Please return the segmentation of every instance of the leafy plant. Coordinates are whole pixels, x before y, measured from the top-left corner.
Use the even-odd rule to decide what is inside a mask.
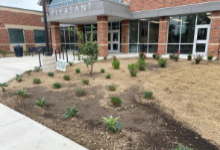
[[[139,52],[139,59],[146,59],[146,54],[144,52],[140,51]]]
[[[190,60],[192,59],[192,55],[190,54],[187,56],[189,61]]]
[[[156,54],[155,59],[158,60],[162,57],[161,56],[158,51],[154,54]]]
[[[199,64],[203,59],[203,55],[198,54],[200,55],[195,54],[197,55],[193,55],[194,59],[196,64]]]
[[[43,98],[40,100],[34,100],[34,101],[36,105],[36,107],[42,107],[48,102]]]
[[[27,74],[30,75],[32,71],[33,70],[30,70],[26,71]]]
[[[107,57],[105,55],[104,60],[107,60]]]
[[[16,80],[17,82],[21,82],[22,80],[23,74],[20,75],[16,74]]]
[[[29,51],[30,50],[26,50],[25,53],[25,55],[28,55]]]
[[[105,69],[101,68],[103,69],[100,69],[100,71],[101,73],[105,73]]]
[[[119,69],[120,67],[120,61],[115,57],[117,56],[113,56],[112,65],[114,69]]]
[[[149,91],[147,91],[144,93],[145,97],[145,98],[150,99],[152,98],[153,94],[153,92]]]
[[[58,89],[61,88],[61,84],[59,83],[54,83],[53,86],[54,89]]]
[[[180,50],[174,54],[173,55],[173,59],[176,61],[180,60],[179,59]]]
[[[156,59],[156,53],[155,53],[152,55],[153,59]]]
[[[76,69],[75,70],[76,73],[80,73],[80,69],[78,68]]]
[[[35,78],[33,81],[34,84],[40,84],[41,83],[41,79],[39,78]]]
[[[175,149],[171,149],[174,150],[193,150],[193,149],[186,147],[185,147],[179,143],[178,144],[179,147]]]
[[[83,89],[77,89],[76,92],[77,97],[78,96],[82,96],[85,95],[86,91]]]
[[[111,101],[113,105],[117,106],[121,106],[121,99],[117,97],[113,96],[112,98],[111,96]]]
[[[173,59],[174,55],[175,54],[171,54],[169,55],[170,59]]]
[[[7,52],[2,50],[0,52],[3,57],[5,57],[7,54]]]
[[[163,58],[159,58],[161,59],[158,59],[158,65],[163,68],[165,68],[167,64],[167,59]]]
[[[14,94],[21,97],[22,98],[31,94],[26,92],[28,91],[22,89],[18,91]]]
[[[146,63],[144,58],[140,59],[139,59],[137,63],[139,70],[144,71],[146,70],[147,63]]]
[[[109,90],[112,91],[116,91],[116,86],[111,85],[110,87],[109,85]]]
[[[85,85],[88,85],[89,84],[89,80],[87,79],[85,79],[81,82]]]
[[[108,79],[112,78],[111,77],[111,74],[109,72],[108,75],[107,73],[105,77]]]
[[[73,106],[72,108],[66,107],[66,112],[63,116],[63,118],[69,118],[73,117],[78,114],[80,113],[78,112],[80,111],[76,110],[77,106]]]
[[[37,72],[41,71],[40,70],[40,67],[34,67],[34,71]]]
[[[103,121],[106,126],[107,126],[107,130],[109,130],[111,132],[116,133],[117,132],[118,133],[119,132],[121,127],[123,126],[123,124],[118,122],[119,117],[118,117],[114,119],[112,118],[114,117],[110,116],[109,119],[108,119],[104,117],[103,116]]]
[[[5,88],[9,86],[7,83],[0,83],[0,88],[1,86],[3,93],[5,90]]]
[[[72,66],[73,66],[73,62],[69,62],[69,65]]]
[[[138,64],[130,64],[128,65],[128,69],[129,71],[131,76],[137,76],[138,70],[138,66],[139,68]]]
[[[210,55],[206,58],[210,61],[214,58],[212,57],[214,56]]]
[[[65,75],[63,76],[64,80],[70,81],[68,80],[70,80],[70,76],[69,75]]]
[[[54,73],[53,72],[49,72],[48,75],[48,76],[53,77],[54,75]]]

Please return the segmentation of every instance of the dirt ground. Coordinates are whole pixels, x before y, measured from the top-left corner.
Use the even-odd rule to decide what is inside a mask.
[[[192,61],[182,60],[176,62],[169,60],[168,68],[159,68],[156,61],[150,58],[145,60],[148,64],[147,71],[140,72],[136,77],[130,77],[127,67],[128,64],[137,62],[138,58],[127,58],[125,59],[120,59],[121,65],[120,70],[114,70],[111,65],[111,60],[97,62],[94,67],[94,75],[90,76],[89,71],[84,64],[76,64],[71,67],[69,65],[66,72],[57,72],[54,77],[49,77],[42,72],[32,72],[30,76],[25,74],[23,78],[23,82],[19,83],[14,80],[11,81],[9,86],[4,93],[0,91],[0,102],[20,112],[59,133],[80,144],[92,150],[115,150],[120,150],[124,149],[129,150],[169,150],[176,147],[178,142],[195,150],[216,150],[220,148],[220,92],[218,91],[220,84],[220,63],[216,61],[211,62],[203,61],[198,65],[192,65]],[[109,117],[111,114],[114,118],[120,116],[119,122],[124,123],[120,134],[113,134],[107,131],[102,121],[102,117]],[[67,119],[62,119],[66,106],[71,107],[76,105],[79,113],[75,118]],[[12,94],[23,88],[27,90],[31,95],[20,100]],[[34,107],[34,100],[44,98],[49,102],[43,109]],[[114,107],[111,103],[110,96],[117,96],[122,99],[122,103],[121,107]],[[75,90],[83,87],[86,91],[86,95],[81,97],[75,96]],[[151,100],[144,99],[144,91],[153,91],[155,97]],[[61,89],[53,89],[52,84],[59,81],[62,85]],[[35,86],[32,82],[34,78],[41,78],[42,83]],[[114,92],[108,90],[108,85],[115,85],[118,89]],[[64,81],[62,76],[66,74],[70,75],[71,81]],[[90,83],[88,86],[81,83],[83,79],[89,79]],[[104,75],[111,72],[112,79],[106,79]],[[75,68],[80,68],[82,73],[78,74],[75,73]],[[103,74],[100,72],[101,67],[107,71]]]

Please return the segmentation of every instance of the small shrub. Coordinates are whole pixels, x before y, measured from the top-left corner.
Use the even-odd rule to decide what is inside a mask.
[[[59,83],[54,83],[53,86],[54,89],[58,89],[61,88],[61,84]]]
[[[3,93],[5,90],[5,88],[9,86],[7,83],[0,83],[0,88],[1,86]]]
[[[79,112],[80,111],[76,110],[77,106],[73,106],[71,109],[68,107],[66,107],[66,112],[63,116],[63,118],[69,118],[73,117],[77,114],[79,114]]]
[[[147,63],[146,63],[144,58],[140,59],[139,59],[137,63],[138,67],[139,70],[144,71],[146,70]]]
[[[35,78],[33,81],[34,84],[40,84],[41,83],[41,79],[39,78]]]
[[[174,54],[170,54],[169,57],[171,59],[175,58],[174,57]]]
[[[36,107],[42,107],[48,102],[43,98],[40,100],[34,100],[34,102],[36,105]]]
[[[111,97],[111,101],[113,105],[117,106],[121,106],[121,99],[117,97],[113,97],[115,96]]]
[[[76,69],[75,70],[76,73],[80,73],[80,69],[78,68]]]
[[[156,54],[155,59],[158,60],[162,57],[161,56],[158,51],[154,54]]]
[[[37,72],[41,71],[40,70],[40,67],[34,67],[34,71]]]
[[[139,51],[139,59],[146,59],[146,54],[143,52]]]
[[[192,55],[188,54],[190,55],[187,56],[189,61],[190,60],[192,59]]]
[[[114,69],[119,69],[120,67],[120,61],[115,57],[117,56],[114,56],[112,61],[112,65]]]
[[[73,66],[73,62],[69,62],[69,65],[72,66]]]
[[[7,52],[2,50],[3,51],[0,51],[1,54],[4,58],[7,54]]]
[[[171,149],[174,150],[193,150],[193,149],[186,147],[185,147],[179,143],[178,144],[179,147],[175,149]]]
[[[100,69],[100,71],[101,73],[105,73],[105,69],[101,68],[103,69]]]
[[[145,97],[145,98],[150,99],[153,97],[153,92],[149,91],[147,91],[144,93]]]
[[[165,68],[167,64],[167,59],[161,58],[158,60],[158,65],[163,68]]]
[[[180,50],[174,54],[173,55],[173,59],[176,61],[180,60],[179,59]]]
[[[54,75],[54,73],[53,72],[49,72],[48,75],[48,76],[53,77]]]
[[[26,50],[25,53],[25,55],[28,55],[29,54],[29,50]]]
[[[23,74],[20,75],[16,74],[16,80],[17,82],[21,82],[22,80]]]
[[[117,134],[120,130],[120,129],[123,125],[123,124],[118,122],[119,117],[118,117],[114,119],[112,118],[114,117],[110,116],[109,119],[108,119],[104,117],[103,120],[104,124],[107,126],[107,130],[109,130],[111,132],[116,133],[117,131]]]
[[[105,55],[104,60],[107,60],[107,57]]]
[[[112,78],[111,77],[111,74],[109,72],[108,75],[107,73],[105,77],[108,79]]]
[[[22,89],[18,91],[14,94],[21,97],[22,98],[31,94],[26,92],[28,91]]]
[[[81,82],[85,85],[88,85],[89,84],[89,80],[85,79]]]
[[[155,53],[152,55],[153,59],[156,59],[156,53]]]
[[[199,54],[198,56],[197,54],[193,56],[196,64],[198,64],[202,61],[203,57],[204,56]]]
[[[128,69],[129,71],[131,76],[137,76],[138,70],[138,66],[139,68],[138,64],[130,64],[128,65]]]
[[[212,57],[214,56],[210,55],[206,58],[210,61],[214,58]]]
[[[26,71],[27,74],[30,75],[32,71],[33,70],[30,70]]]
[[[70,80],[70,76],[69,75],[65,75],[63,76],[64,80],[69,81]]]
[[[86,93],[84,89],[77,89],[76,92],[77,97],[78,96],[82,96],[86,94],[84,93]]]
[[[109,85],[109,90],[112,91],[116,91],[116,87],[112,85],[110,87]]]

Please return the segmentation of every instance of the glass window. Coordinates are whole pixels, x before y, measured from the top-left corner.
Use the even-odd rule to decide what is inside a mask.
[[[109,22],[108,25],[108,30],[111,30],[111,22]]]
[[[45,43],[46,41],[45,35],[45,31],[43,30],[34,30],[34,35],[35,43]]]
[[[21,29],[8,29],[9,36],[10,42],[11,44],[18,43],[24,43],[24,37],[23,30]]]
[[[180,47],[180,50],[181,54],[192,54],[193,50],[193,44],[187,45],[189,44],[185,45],[181,45]]]
[[[69,27],[65,27],[65,37],[66,43],[69,43],[70,42],[69,31],[67,28]]]
[[[132,53],[137,53],[137,44],[129,44],[129,52]]]
[[[148,20],[146,19],[140,19],[139,22],[139,42],[142,43],[148,43]]]
[[[151,45],[153,44],[149,44],[148,54],[149,53],[156,53],[158,49],[158,45],[156,44]]]
[[[130,20],[130,41],[129,39],[130,43],[137,43],[138,41],[138,20]],[[137,46],[136,48],[136,53],[137,51]],[[132,45],[131,47],[133,47]]]
[[[185,16],[182,16],[182,22],[181,37],[181,43],[193,43],[194,41],[195,24],[196,19],[196,15],[189,15]]]
[[[196,46],[196,52],[205,52],[206,46],[206,44],[201,43],[197,43]]]
[[[210,24],[211,20],[212,13],[208,12],[209,13],[202,13],[197,15],[197,25]]]
[[[181,21],[180,16],[175,16],[177,17],[170,17],[169,22],[169,28],[168,35],[169,33],[168,38],[168,43],[179,43],[180,35],[179,37],[180,33],[180,29]]]
[[[143,52],[147,53],[148,45],[149,44],[139,44],[139,48],[138,46],[139,50],[137,51],[141,52]]]
[[[159,18],[151,18],[150,21],[149,36],[149,43],[158,43],[159,31]]]
[[[206,40],[207,38],[207,28],[200,28],[198,29],[197,40]]]
[[[69,27],[73,29],[73,31],[70,31],[70,43],[75,43],[75,38],[74,27]]]
[[[169,44],[168,43],[167,49],[167,53],[174,53],[178,52],[179,48],[179,44],[171,44],[173,45]]]
[[[60,27],[60,35],[61,43],[65,43],[64,32],[65,31],[64,27]]]
[[[112,22],[112,30],[119,30],[120,22]]]

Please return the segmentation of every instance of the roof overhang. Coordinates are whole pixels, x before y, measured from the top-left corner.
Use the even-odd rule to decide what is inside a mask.
[[[41,6],[43,5],[42,0],[39,0],[37,4]]]

